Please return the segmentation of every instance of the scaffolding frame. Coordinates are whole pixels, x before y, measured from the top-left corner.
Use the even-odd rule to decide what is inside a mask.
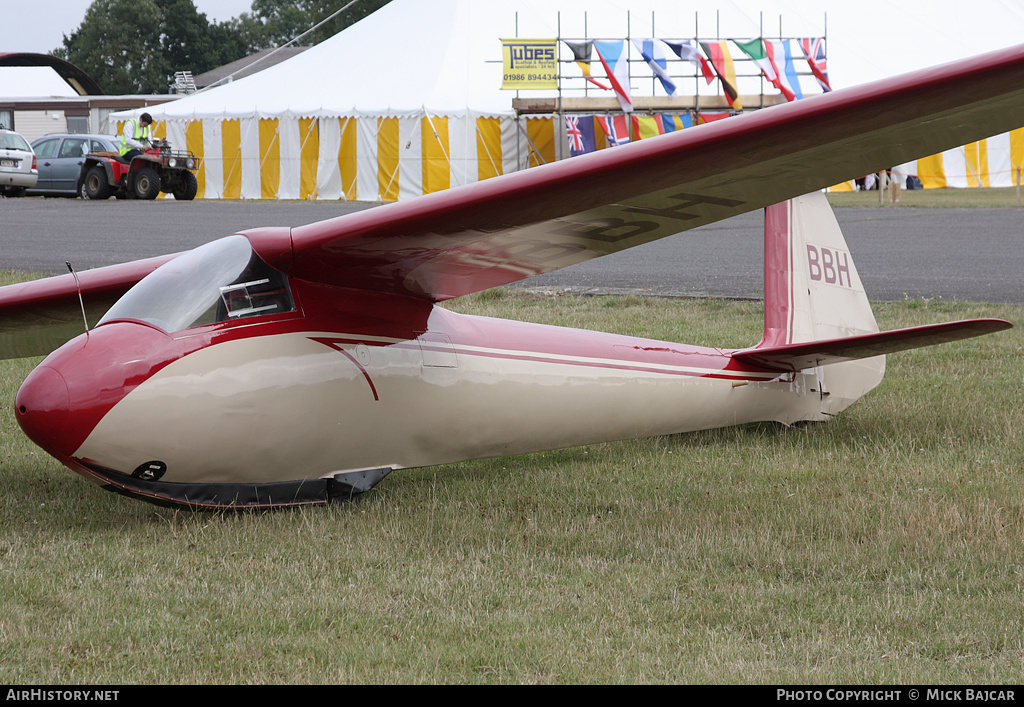
[[[576,64],[575,57],[563,58],[563,46],[566,42],[621,41],[626,42],[630,87],[636,82],[651,82],[651,95],[632,96],[634,115],[689,112],[696,119],[704,112],[733,114],[758,110],[788,102],[781,93],[765,93],[771,85],[755,62],[744,51],[732,55],[738,86],[742,82],[748,84],[755,78],[759,80],[759,92],[740,94],[741,109],[733,108],[717,77],[714,83],[716,95],[701,93],[702,74],[698,67],[686,60],[670,57],[669,68],[689,67],[690,71],[668,74],[679,87],[692,80],[693,94],[686,96],[658,96],[659,80],[632,42],[637,39],[659,38],[655,12],[651,12],[650,33],[634,37],[632,11],[626,11],[626,37],[589,37],[587,11],[583,13],[584,37],[562,36],[562,19],[560,10],[557,14],[556,42],[559,50],[556,96],[536,97],[522,97],[518,88],[512,102],[518,134],[526,136],[521,120],[527,116],[556,115],[560,132],[564,134],[566,114],[615,116],[625,114],[613,94],[593,87],[581,72],[574,74],[563,73],[562,66]],[[664,35],[665,39],[692,41],[699,47],[702,42],[720,42],[739,39],[733,36],[722,37],[720,11],[715,11],[715,36],[701,35],[699,11],[694,10],[694,37]],[[804,37],[784,35],[783,19],[780,14],[777,35],[765,35],[764,16],[760,13],[758,38],[783,41],[799,40]],[[821,34],[827,63],[828,34],[827,13],[823,13],[823,30]],[[556,159],[566,158],[564,138],[556,141]],[[808,67],[797,71],[798,78],[814,75]],[[634,74],[631,68],[642,64],[644,75]],[[627,121],[630,133],[630,141],[634,140],[632,121]],[[519,38],[518,11],[514,37]],[[537,149],[531,144],[531,153]],[[600,91],[600,96],[590,95]]]

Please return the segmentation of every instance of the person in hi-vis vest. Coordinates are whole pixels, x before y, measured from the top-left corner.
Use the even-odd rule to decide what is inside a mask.
[[[120,141],[120,155],[123,160],[130,163],[132,159],[143,152],[149,145],[151,138],[151,131],[152,117],[147,113],[143,113],[137,118],[130,119],[124,123]]]

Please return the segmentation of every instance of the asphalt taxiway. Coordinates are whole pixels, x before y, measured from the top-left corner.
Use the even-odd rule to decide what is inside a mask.
[[[36,198],[0,199],[0,265],[1,269],[56,274],[64,273],[69,260],[78,270],[186,250],[240,230],[263,226],[298,226],[374,206],[368,203],[280,201],[91,201]],[[869,297],[874,300],[938,299],[1024,304],[1024,210],[1009,208],[857,208],[834,209]],[[588,293],[633,292],[649,295],[759,299],[763,291],[763,212],[757,211],[686,232],[663,240],[524,281],[518,287]]]

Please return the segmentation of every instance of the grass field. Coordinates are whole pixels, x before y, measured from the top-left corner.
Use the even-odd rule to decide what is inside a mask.
[[[394,473],[357,505],[265,513],[180,513],[103,492],[51,460],[19,434],[10,405],[3,406],[0,473],[0,683],[958,683],[1017,683],[1024,669],[1024,622],[1020,608],[1024,576],[1024,405],[1024,335],[1020,327],[991,336],[893,355],[883,385],[831,423],[790,428],[765,424]],[[760,303],[603,297],[546,297],[498,289],[456,302],[459,311],[640,334],[698,344],[749,345],[761,336]],[[875,306],[883,329],[984,315],[1022,323],[1021,308],[914,301]],[[9,402],[34,361],[0,363],[2,394]]]

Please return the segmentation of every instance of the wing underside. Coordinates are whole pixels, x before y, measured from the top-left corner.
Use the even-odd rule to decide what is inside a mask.
[[[113,303],[139,280],[176,255],[169,255],[84,271],[78,274],[78,281],[70,274],[11,285],[0,288],[0,359],[44,355],[85,330],[87,321],[90,326],[94,325]]]

